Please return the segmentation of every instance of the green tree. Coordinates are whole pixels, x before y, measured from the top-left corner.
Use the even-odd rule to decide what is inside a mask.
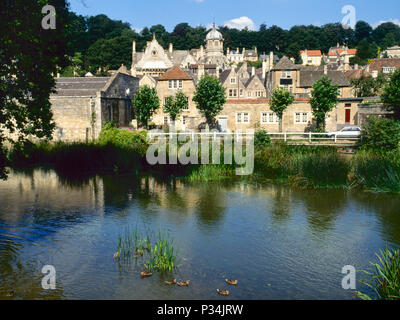
[[[200,112],[205,116],[207,124],[212,127],[216,126],[215,125],[215,117],[223,110],[223,106],[226,101],[226,96],[225,89],[217,78],[207,74],[201,78],[196,87],[194,95],[193,100],[196,104]]]
[[[371,76],[366,76],[364,72],[363,72],[360,78],[350,80],[356,96],[359,97],[371,97],[379,95],[386,82],[386,78],[381,72],[375,79]]]
[[[367,149],[384,150],[391,150],[399,148],[400,138],[400,127],[399,122],[392,119],[381,118],[375,117],[370,117],[368,121],[363,124],[362,129],[361,143],[362,147]]]
[[[357,41],[360,41],[364,39],[369,39],[373,30],[372,28],[367,22],[363,21],[359,21],[356,23],[355,30],[355,37]]]
[[[294,101],[294,97],[289,91],[279,88],[273,90],[270,105],[271,110],[278,116],[279,120],[279,131],[282,132],[282,122],[283,114],[286,108],[291,105]]]
[[[324,76],[315,82],[312,88],[312,97],[310,100],[310,102],[313,114],[317,121],[316,125],[317,129],[321,131],[325,129],[325,123],[326,113],[331,111],[339,102],[338,94],[338,86],[332,85],[332,81],[328,76]]]
[[[394,108],[397,117],[399,117],[400,113],[400,69],[397,69],[390,77],[390,78],[383,90],[383,93],[381,98],[383,103]]]
[[[179,90],[174,97],[167,97],[166,102],[164,106],[164,112],[168,113],[174,123],[176,119],[182,111],[188,107],[188,99],[186,95],[181,91]]]
[[[154,112],[158,110],[160,103],[156,90],[146,85],[139,88],[139,89],[135,95],[133,101],[133,105],[135,110],[135,114],[138,121],[143,127],[148,128],[148,121]]]

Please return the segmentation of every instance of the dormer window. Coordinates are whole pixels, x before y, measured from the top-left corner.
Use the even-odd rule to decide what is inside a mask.
[[[292,76],[291,71],[282,71],[282,76],[280,77],[285,78],[292,78]]]
[[[152,56],[156,56],[157,55],[157,51],[155,50],[152,51]]]
[[[236,82],[236,78],[231,78],[230,81],[231,84],[235,84]]]
[[[183,87],[183,80],[169,80],[168,83],[168,88],[171,89],[182,89]]]

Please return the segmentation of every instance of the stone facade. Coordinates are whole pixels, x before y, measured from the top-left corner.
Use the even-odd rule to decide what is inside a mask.
[[[56,141],[90,141],[95,139],[99,136],[102,126],[109,121],[114,121],[117,126],[128,126],[132,119],[131,108],[131,101],[139,86],[139,79],[124,73],[119,72],[110,78],[61,78],[57,79],[56,93],[49,98],[52,105],[53,119],[56,125],[52,138]]]

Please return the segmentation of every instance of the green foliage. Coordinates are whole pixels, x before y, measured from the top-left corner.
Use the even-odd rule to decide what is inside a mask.
[[[377,56],[378,51],[378,47],[377,43],[369,41],[370,40],[364,39],[359,42],[357,49],[356,60],[351,60],[352,63],[356,62],[361,65],[365,65],[368,63],[368,59],[376,58]]]
[[[370,149],[386,151],[389,150],[398,149],[400,141],[400,126],[399,122],[392,119],[381,118],[375,117],[370,117],[367,122],[364,123],[362,127],[361,144],[364,149]]]
[[[389,106],[394,107],[397,115],[398,117],[400,106],[400,69],[398,69],[391,75],[389,80],[383,91],[382,97],[381,98],[382,102]]]
[[[332,84],[332,80],[326,76],[324,76],[315,82],[312,88],[312,97],[310,100],[310,102],[313,114],[317,121],[317,128],[325,128],[325,123],[326,113],[330,112],[339,102],[338,93],[338,86]]]
[[[271,142],[270,136],[268,134],[266,130],[262,129],[259,129],[255,131],[254,138],[254,145],[257,146],[266,146],[270,144]]]
[[[160,102],[155,88],[151,88],[147,85],[140,87],[135,95],[133,101],[133,105],[135,109],[135,113],[138,121],[142,126],[147,128],[149,118],[153,115],[153,113],[157,111],[160,105]]]
[[[373,266],[373,272],[364,272],[371,278],[370,281],[361,281],[366,285],[374,290],[376,297],[371,297],[366,294],[359,292],[356,293],[358,297],[364,300],[400,300],[400,251],[397,249],[390,249],[386,247],[385,250],[380,250],[380,255],[376,254],[379,262],[370,264]]]
[[[156,236],[154,233],[148,232],[144,235],[140,233],[137,229],[133,232],[131,232],[128,227],[123,234],[118,235],[118,241],[117,250],[113,257],[119,261],[128,261],[133,258],[140,259],[145,262],[143,264],[147,270],[151,271],[155,270],[160,271],[173,271],[176,267],[177,261],[178,259],[176,249],[174,249],[174,244],[168,233],[160,230]]]
[[[381,73],[375,78],[371,76],[366,76],[363,71],[363,73],[359,79],[353,79],[351,80],[351,84],[357,97],[371,97],[378,96],[385,85],[386,81],[386,77]]]
[[[276,113],[276,114],[279,118],[279,127],[280,133],[282,130],[282,118],[284,110],[294,102],[294,96],[288,91],[280,88],[276,88],[275,90],[274,88],[272,95],[270,105],[271,110]]]
[[[174,97],[167,97],[166,102],[164,106],[164,112],[168,113],[173,121],[177,120],[176,119],[182,111],[188,107],[188,99],[186,95],[180,90],[178,90],[178,91]]]
[[[51,138],[54,127],[50,105],[49,97],[55,86],[53,75],[58,71],[57,66],[62,67],[67,64],[66,53],[66,29],[62,27],[66,22],[68,10],[68,4],[63,0],[42,0],[38,1],[23,0],[19,1],[2,1],[0,12],[0,28],[1,32],[0,41],[0,76],[1,80],[0,89],[0,148],[5,140],[3,131],[6,127],[11,133],[18,133],[20,141],[31,135],[41,138]],[[44,16],[41,12],[42,7],[49,3],[57,8],[56,21],[58,28],[46,30],[42,28],[42,20]]]
[[[225,90],[218,78],[206,74],[201,78],[196,87],[196,90],[194,94],[193,99],[201,113],[205,116],[207,122],[210,126],[214,126],[215,117],[223,110],[223,106],[226,101],[226,95]]]
[[[351,174],[353,183],[358,187],[376,192],[383,192],[400,193],[400,155],[398,151],[387,152],[383,153],[378,151],[372,151],[360,150],[354,157],[351,162],[352,173]]]
[[[98,142],[101,145],[105,145],[109,144],[122,148],[134,150],[138,152],[143,157],[146,153],[148,145],[147,140],[147,131],[143,130],[137,132],[133,132],[126,130],[122,130],[117,128],[111,123],[106,125],[105,125],[99,135]]]

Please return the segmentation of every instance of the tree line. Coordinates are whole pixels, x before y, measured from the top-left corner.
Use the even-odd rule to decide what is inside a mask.
[[[136,40],[136,50],[140,51],[145,48],[147,41],[152,41],[153,32],[162,46],[167,50],[169,43],[173,43],[174,49],[189,50],[203,45],[208,30],[203,26],[192,27],[187,23],[180,23],[176,25],[172,32],[168,32],[163,25],[159,24],[144,28],[139,32],[132,29],[129,23],[118,20],[113,20],[103,14],[85,17],[69,11],[68,22],[68,52],[71,57],[78,56],[76,67],[82,72],[86,71],[97,72],[99,68],[108,69],[116,69],[123,64],[131,66],[132,40]],[[230,48],[234,49],[243,47],[250,49],[256,46],[259,54],[273,51],[280,57],[284,55],[300,60],[299,51],[303,49],[319,49],[326,53],[338,43],[347,45],[351,48],[358,48],[358,56],[351,62],[365,65],[369,59],[376,58],[384,50],[389,47],[400,44],[400,26],[390,22],[382,23],[375,29],[365,21],[358,21],[354,29],[346,29],[339,23],[331,23],[320,26],[308,25],[294,26],[288,30],[283,29],[276,25],[270,26],[262,24],[257,31],[231,29],[225,26],[218,27],[224,38],[224,49]]]

